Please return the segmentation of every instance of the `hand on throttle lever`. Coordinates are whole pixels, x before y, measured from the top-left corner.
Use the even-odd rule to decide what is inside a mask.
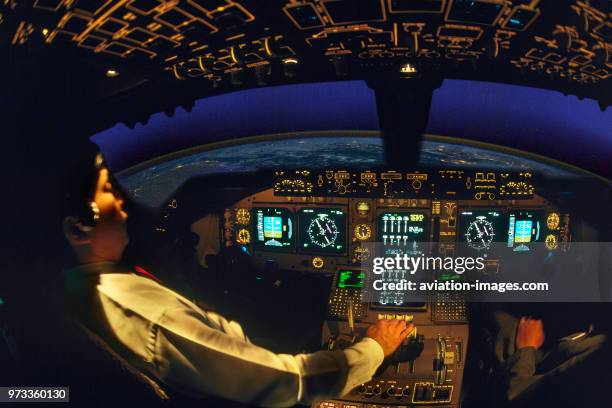
[[[394,320],[381,320],[367,328],[366,336],[373,339],[379,343],[383,350],[385,358],[387,357],[395,352],[395,351],[412,332],[415,326],[411,323],[406,323],[405,321],[393,319]]]

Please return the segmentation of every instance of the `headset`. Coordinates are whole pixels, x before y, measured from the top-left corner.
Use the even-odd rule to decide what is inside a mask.
[[[72,202],[71,208],[64,221],[64,228],[66,232],[79,237],[83,237],[95,227],[100,219],[100,210],[97,204],[91,199],[94,195],[100,169],[105,165],[104,159],[101,153],[98,152],[95,156],[93,166],[86,169],[78,169],[80,174],[75,175],[79,179],[74,181],[74,185],[72,190],[66,194],[66,200]]]
[[[75,216],[76,220],[77,221],[73,223],[73,227],[77,229],[79,233],[86,233],[92,230],[97,224],[100,218],[100,210],[97,204],[93,201],[89,201],[80,213]]]

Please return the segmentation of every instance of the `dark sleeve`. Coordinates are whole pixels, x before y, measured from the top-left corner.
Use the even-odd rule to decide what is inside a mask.
[[[517,350],[505,363],[506,372],[506,396],[507,400],[511,401],[515,399],[528,388],[538,381],[541,376],[535,375],[536,367],[536,360],[538,351],[532,347],[528,347]]]

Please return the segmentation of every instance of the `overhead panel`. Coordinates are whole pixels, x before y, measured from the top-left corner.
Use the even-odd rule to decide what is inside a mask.
[[[167,75],[178,80],[195,79],[210,81],[213,89],[259,86],[290,81],[383,77],[414,78],[423,74],[505,81],[552,88],[567,93],[601,95],[604,83],[612,74],[611,16],[612,2],[600,0],[571,0],[567,2],[542,2],[538,0],[282,0],[258,1],[236,0],[37,0],[30,3],[33,18],[15,22],[8,43],[20,46],[43,33],[45,43],[51,47],[70,47],[105,58],[138,59],[143,72]],[[408,71],[419,75],[404,75]]]

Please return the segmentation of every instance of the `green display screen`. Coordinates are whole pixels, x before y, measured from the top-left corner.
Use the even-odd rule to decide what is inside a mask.
[[[346,246],[346,215],[344,211],[338,208],[304,208],[299,211],[300,239],[300,249],[302,252],[315,253],[323,253],[340,254],[345,252]]]
[[[364,287],[365,283],[365,272],[357,270],[342,270],[338,272],[337,288],[355,288],[360,289]]]

